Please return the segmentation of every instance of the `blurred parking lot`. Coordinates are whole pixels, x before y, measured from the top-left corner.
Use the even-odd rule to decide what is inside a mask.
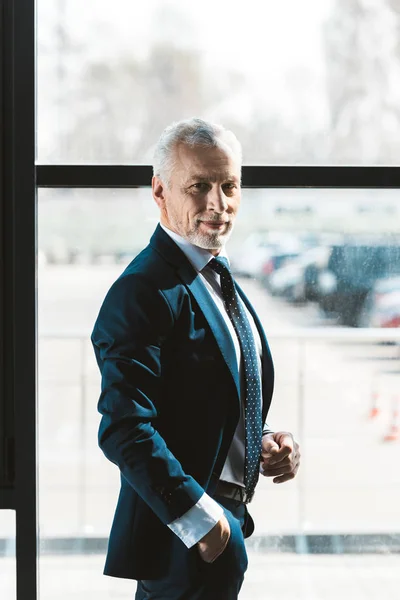
[[[274,399],[269,418],[272,427],[293,431],[302,445],[303,464],[297,479],[282,486],[275,486],[268,480],[262,480],[251,508],[257,522],[256,535],[307,533],[386,533],[400,531],[400,473],[398,469],[400,446],[399,440],[385,441],[395,425],[394,412],[397,408],[400,367],[399,348],[390,338],[396,336],[396,330],[381,330],[388,339],[383,343],[367,336],[369,331],[331,326],[333,321],[325,316],[315,302],[295,306],[269,293],[258,280],[243,278],[240,282],[253,302],[267,332],[275,362],[276,380]],[[48,265],[39,270],[39,440],[40,516],[42,537],[83,536],[106,537],[114,509],[118,487],[118,471],[103,456],[97,446],[97,431],[99,419],[96,408],[100,387],[100,378],[89,339],[90,332],[105,293],[122,269],[121,265],[86,266],[82,265]]]
[[[271,294],[295,305],[314,302],[320,314],[335,324],[357,327],[400,327],[400,237],[396,234],[389,235],[321,233],[257,232],[250,235],[244,243],[242,251],[233,256],[232,265],[237,274],[257,280]]]
[[[239,282],[251,299],[267,332],[275,362],[276,374],[275,394],[269,420],[273,428],[293,431],[302,447],[302,464],[297,479],[282,486],[274,486],[270,480],[262,479],[250,510],[257,524],[251,549],[251,564],[241,598],[265,598],[266,588],[283,599],[320,600],[339,596],[347,600],[377,598],[378,581],[385,586],[387,599],[397,599],[399,582],[392,570],[398,565],[398,554],[366,556],[292,554],[280,551],[279,540],[285,536],[306,535],[378,534],[390,536],[400,532],[400,447],[395,418],[399,397],[400,356],[396,329],[349,329],[341,326],[336,318],[323,312],[316,301],[292,303],[286,298],[272,294],[259,279],[239,276]],[[108,288],[123,269],[123,265],[44,265],[38,271],[39,367],[38,411],[39,417],[39,517],[42,549],[53,539],[107,539],[119,486],[117,469],[103,457],[97,446],[98,415],[96,410],[100,381],[89,338],[100,304]],[[132,583],[101,577],[103,555],[51,556],[48,549],[41,559],[41,579],[42,599],[73,597],[78,599],[94,593],[99,598],[132,598]],[[267,536],[277,536],[277,547],[266,554],[256,550],[257,542]],[[58,585],[64,571],[68,573],[66,585]],[[5,535],[13,534],[2,521],[1,528]],[[1,569],[10,564],[10,559],[3,559]],[[362,540],[355,552],[363,554]]]

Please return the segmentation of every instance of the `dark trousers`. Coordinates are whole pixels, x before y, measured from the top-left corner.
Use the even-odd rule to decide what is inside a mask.
[[[171,564],[168,575],[160,579],[138,581],[135,600],[237,600],[247,566],[247,556],[242,529],[245,525],[246,513],[245,507],[242,503],[222,497],[215,496],[215,500],[222,505],[231,528],[231,536],[223,553],[212,563],[206,563],[201,559],[196,545],[189,549],[176,537],[172,551]]]

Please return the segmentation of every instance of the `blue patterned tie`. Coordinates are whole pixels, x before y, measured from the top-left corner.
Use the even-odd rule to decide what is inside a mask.
[[[241,350],[242,362],[244,368],[245,390],[245,464],[244,481],[246,492],[252,497],[259,475],[262,433],[261,387],[256,348],[253,335],[249,321],[239,298],[227,259],[222,257],[212,259],[208,264],[220,277],[222,294],[225,307],[238,337]]]

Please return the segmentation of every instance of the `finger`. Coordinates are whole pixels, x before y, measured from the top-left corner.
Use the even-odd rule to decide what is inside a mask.
[[[282,466],[278,464],[279,465],[277,465],[273,467],[268,467],[262,470],[262,473],[269,477],[272,477],[292,472],[296,473],[298,469],[298,465],[293,465],[293,464]]]
[[[264,468],[268,468],[279,469],[286,466],[290,465],[293,469],[300,464],[300,454],[294,455],[296,456],[291,455],[278,462],[273,462],[269,459],[265,460],[262,460],[261,465]]]
[[[279,463],[275,463],[272,465],[268,462],[263,462],[260,466],[261,470],[270,473],[274,473],[278,474],[279,472],[283,473],[283,469],[293,469],[293,463],[289,461]]]
[[[215,561],[225,550],[228,543],[230,536],[230,532],[225,538],[225,540],[223,544],[218,550],[212,549],[207,545],[201,542],[198,543],[198,551],[203,561],[207,563],[211,563]]]
[[[284,446],[285,447],[282,447],[276,452],[268,457],[268,463],[270,464],[274,464],[282,462],[285,459],[291,455],[292,449],[288,447]],[[262,452],[262,456],[264,456],[263,454]]]
[[[209,554],[207,551],[203,551],[199,548],[198,547],[198,551],[201,558],[204,562],[209,563],[211,562],[211,559]]]
[[[295,451],[295,447],[293,438],[290,436],[285,436],[280,442],[279,444],[280,450],[287,449],[289,449],[289,452],[293,452]]]
[[[295,441],[293,436],[290,432],[283,431],[279,432],[278,432],[274,435],[274,439],[279,446],[290,444],[292,446],[294,445]]]
[[[278,484],[283,483],[287,481],[291,480],[295,477],[295,473],[293,472],[290,473],[282,475],[273,479],[273,483]]]
[[[265,459],[261,461],[261,468],[266,469],[280,469],[287,466],[292,467],[294,466],[293,460],[291,460],[288,456],[281,461],[275,462],[277,461],[272,461],[269,459]]]
[[[274,483],[282,483],[289,480],[294,478],[296,475],[298,471],[300,463],[298,461],[294,467],[289,473],[280,475],[274,479],[273,480]]]
[[[289,464],[291,465],[281,466],[283,467],[277,466],[273,468],[267,468],[262,471],[265,476],[270,477],[275,477],[280,475],[289,473],[294,471],[293,465]]]
[[[213,562],[222,554],[226,547],[227,543],[226,541],[226,543],[222,549],[221,549],[217,552],[212,553],[208,550],[204,551],[199,550],[200,555],[203,561],[209,564]]]
[[[273,440],[266,440],[268,441],[264,441],[263,440],[261,453],[267,455],[271,455],[275,454],[279,452],[280,448]]]
[[[285,432],[281,432],[276,435],[274,439],[277,444],[278,444],[280,448],[285,447],[289,447],[293,452],[295,449],[295,445],[296,443],[292,435],[292,434]]]

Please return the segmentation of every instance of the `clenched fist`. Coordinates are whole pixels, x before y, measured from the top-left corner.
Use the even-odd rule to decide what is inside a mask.
[[[296,476],[300,463],[300,455],[299,446],[290,432],[278,432],[264,435],[262,441],[262,446],[260,470],[263,475],[267,477],[273,477],[273,483],[282,483],[291,480]]]

